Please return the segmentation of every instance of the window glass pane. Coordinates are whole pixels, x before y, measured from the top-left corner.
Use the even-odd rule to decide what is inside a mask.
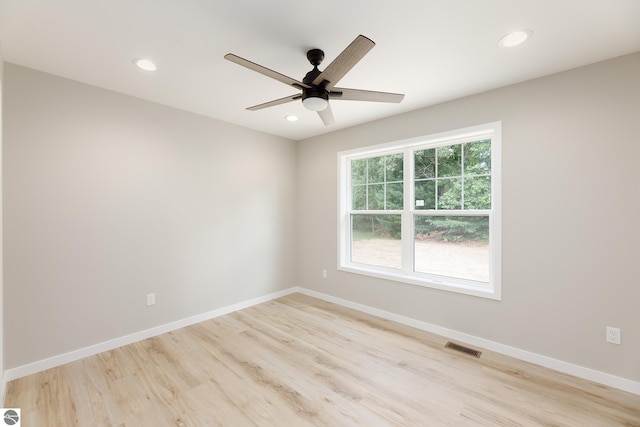
[[[365,215],[359,214],[351,216],[351,262],[392,268],[397,269],[401,268],[401,215]]]
[[[436,199],[435,194],[435,180],[430,180],[426,181],[419,181],[415,183],[415,209],[435,209],[435,203]]]
[[[385,157],[386,167],[386,182],[399,181],[403,181],[403,153],[391,155]]]
[[[362,184],[366,183],[366,171],[367,159],[362,159],[358,160],[353,160],[351,163],[351,177],[352,185],[358,184]]]
[[[352,209],[357,210],[366,210],[366,186],[363,185],[353,186],[352,195]]]
[[[384,210],[384,184],[376,184],[367,186],[368,196],[368,203],[367,210]]]
[[[477,176],[479,177],[464,178],[464,209],[491,209],[491,176]]]
[[[399,210],[403,208],[403,183],[392,183],[386,185],[386,210]]]
[[[437,208],[445,210],[461,209],[462,205],[462,178],[453,178],[449,179],[437,179],[438,195]]]
[[[461,144],[456,145],[446,146],[437,148],[437,177],[462,176],[461,152]]]
[[[415,179],[435,178],[436,163],[435,160],[435,149],[426,149],[424,150],[419,150],[414,153],[415,173]]]
[[[491,140],[484,140],[465,144],[464,160],[465,175],[471,175],[490,174],[491,170]]]
[[[403,153],[389,155],[351,161],[352,205],[352,210],[398,210],[403,209]]]
[[[489,282],[489,216],[449,216],[445,217],[429,216],[415,216],[414,220],[415,228],[415,249],[414,268],[416,272],[433,274],[483,282]]]
[[[384,157],[375,157],[368,159],[368,166],[367,168],[368,172],[367,183],[379,183],[384,182]]]

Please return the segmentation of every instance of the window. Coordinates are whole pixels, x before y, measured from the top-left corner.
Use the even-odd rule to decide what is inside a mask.
[[[339,250],[339,269],[424,286],[496,299],[500,299],[500,122],[455,131],[339,153],[340,187]]]

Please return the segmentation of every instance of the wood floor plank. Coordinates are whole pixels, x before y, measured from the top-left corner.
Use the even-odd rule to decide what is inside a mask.
[[[603,426],[640,426],[640,397],[484,350],[480,360],[445,348],[446,338],[299,294],[285,297],[19,379],[8,383],[5,407],[21,407],[23,426],[61,426],[180,427],[193,426]]]

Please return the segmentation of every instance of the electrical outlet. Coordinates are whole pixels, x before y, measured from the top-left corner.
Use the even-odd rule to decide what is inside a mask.
[[[151,294],[147,294],[147,306],[150,306],[155,304],[155,293],[149,293]]]
[[[326,269],[322,269],[322,278],[325,279],[328,277],[328,273]]]
[[[611,327],[606,327],[606,341],[613,344],[621,344],[621,332],[619,328]]]

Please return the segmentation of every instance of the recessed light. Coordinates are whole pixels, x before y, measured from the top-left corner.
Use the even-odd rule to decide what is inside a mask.
[[[530,38],[533,33],[532,31],[527,29],[519,30],[507,34],[500,39],[499,44],[502,47],[513,47],[519,45],[523,43]]]
[[[296,122],[298,119],[298,117],[294,115],[288,115],[284,118],[288,121],[291,122]]]
[[[136,58],[131,62],[139,68],[146,71],[155,71],[157,70],[157,66],[151,60],[142,58]]]

